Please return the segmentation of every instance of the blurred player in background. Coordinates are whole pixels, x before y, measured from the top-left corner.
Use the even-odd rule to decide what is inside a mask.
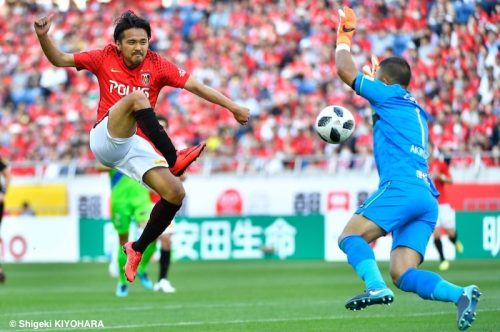
[[[97,159],[104,165],[114,168],[151,188],[161,196],[151,212],[150,218],[140,238],[134,242],[128,242],[123,246],[127,256],[125,272],[127,278],[131,283],[135,278],[142,255],[146,249],[167,227],[181,206],[185,194],[183,184],[178,177],[201,153],[205,144],[189,148],[177,153],[170,139],[155,117],[154,107],[160,90],[165,86],[183,88],[205,99],[228,109],[239,124],[246,124],[249,119],[249,110],[237,104],[219,92],[201,83],[185,71],[179,68],[159,54],[148,49],[151,36],[151,28],[149,22],[128,10],[116,22],[114,33],[114,44],[110,44],[103,49],[80,52],[72,54],[60,51],[47,34],[53,21],[51,15],[35,20],[34,28],[44,53],[52,64],[58,67],[75,67],[79,70],[86,69],[96,75],[100,85],[100,98],[96,123],[90,134],[90,146]],[[150,142],[154,145],[161,154],[156,152]]]
[[[117,247],[118,278],[118,282],[116,290],[116,296],[123,297],[128,295],[128,288],[124,271],[127,258],[121,247],[128,241],[131,222],[135,222],[142,230],[147,221],[151,210],[151,206],[150,191],[136,181],[130,178],[117,170],[108,168],[111,186],[111,220],[115,229],[118,233],[120,246]],[[137,274],[142,285],[146,289],[153,289],[153,284],[146,272],[149,262],[156,249],[156,242],[152,242],[147,247],[143,254],[142,260],[139,265]]]
[[[19,213],[20,216],[32,217],[36,214],[34,210],[28,201],[24,201],[21,206],[21,209]]]
[[[0,157],[0,231],[4,212],[4,205],[5,197],[8,187],[10,186],[11,178],[10,170],[7,163]],[[6,278],[4,271],[0,264],[0,283],[4,283]]]
[[[172,285],[168,277],[168,273],[170,268],[171,262],[172,241],[172,237],[174,233],[175,229],[175,223],[172,223],[164,232],[159,238],[160,242],[159,272],[158,282],[154,286],[154,291],[160,291],[166,293],[173,293],[177,291]]]
[[[418,269],[423,260],[426,247],[433,232],[438,214],[438,206],[436,198],[439,194],[432,182],[428,170],[428,135],[427,114],[407,90],[411,77],[411,70],[407,62],[402,58],[392,57],[382,60],[378,69],[374,65],[369,75],[364,75],[357,70],[350,51],[351,42],[356,26],[356,15],[348,6],[339,10],[339,21],[336,52],[336,66],[339,77],[360,95],[370,102],[373,112],[374,155],[380,179],[379,189],[362,204],[345,227],[339,239],[339,246],[346,254],[349,263],[366,285],[366,291],[348,300],[346,308],[352,310],[359,310],[374,304],[388,304],[394,300],[394,293],[387,287],[376,263],[373,251],[369,243],[391,232],[393,240],[390,261],[390,274],[395,285],[403,291],[416,293],[423,299],[455,303],[457,307],[457,325],[460,330],[464,330],[471,326],[475,316],[477,302],[480,295],[479,288],[473,285],[464,288],[444,280],[437,273]]]
[[[435,154],[437,151],[430,144],[429,157],[429,172],[440,195],[438,199],[438,219],[436,227],[434,231],[434,243],[440,258],[439,270],[444,271],[449,269],[449,261],[445,259],[441,237],[441,231],[445,232],[449,239],[455,246],[457,252],[461,253],[464,249],[462,244],[458,239],[458,238],[455,226],[455,212],[447,200],[446,185],[454,183],[449,169],[449,163],[445,160],[441,160],[440,158],[436,158]]]

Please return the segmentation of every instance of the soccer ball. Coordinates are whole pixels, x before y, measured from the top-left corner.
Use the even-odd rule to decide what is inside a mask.
[[[320,138],[326,142],[332,144],[338,144],[347,140],[352,134],[355,128],[355,121],[352,113],[344,107],[336,105],[330,105],[323,109],[316,118],[315,129]]]

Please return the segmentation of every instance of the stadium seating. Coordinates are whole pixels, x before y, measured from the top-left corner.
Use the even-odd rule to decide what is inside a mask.
[[[195,144],[202,140],[207,140],[207,157],[233,157],[237,161],[251,157],[282,161],[281,167],[289,167],[287,160],[304,156],[321,156],[347,158],[346,167],[358,167],[357,159],[348,159],[353,155],[361,156],[370,155],[372,147],[370,122],[371,114],[367,103],[343,85],[334,72],[335,15],[325,1],[288,0],[284,2],[262,1],[217,2],[193,0],[183,1],[180,7],[158,7],[159,1],[142,1],[130,8],[149,19],[153,29],[151,47],[211,86],[250,108],[253,120],[246,128],[236,125],[229,113],[205,102],[184,91],[164,89],[155,110],[168,116],[171,124],[169,132],[179,147]],[[469,1],[380,1],[360,0],[351,2],[359,16],[359,28],[354,40],[353,54],[359,67],[367,63],[372,52],[382,58],[392,55],[404,56],[413,67],[413,80],[410,90],[431,115],[431,138],[440,150],[453,156],[453,166],[469,166],[474,160],[474,153],[482,153],[484,165],[500,165],[500,95],[499,16],[494,1],[473,2]],[[91,73],[53,67],[42,54],[32,27],[35,18],[56,7],[47,1],[41,6],[28,1],[7,1],[0,8],[0,128],[0,154],[15,162],[66,160],[86,162],[94,158],[88,147],[88,132],[94,123],[99,95],[97,82]],[[56,15],[51,35],[62,49],[69,52],[102,47],[112,41],[113,19],[126,10],[125,1],[98,2],[89,0],[85,9],[71,8]],[[327,146],[314,135],[313,126],[315,116],[322,107],[335,102],[356,111],[357,129],[354,136],[343,146]],[[235,169],[238,163],[228,162],[220,170]]]

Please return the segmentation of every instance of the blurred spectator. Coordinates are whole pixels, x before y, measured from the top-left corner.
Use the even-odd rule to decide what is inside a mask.
[[[30,202],[24,201],[22,204],[20,212],[20,216],[35,216],[35,212],[31,207],[29,203]]]
[[[278,2],[269,0],[217,1],[200,0],[127,2],[122,0],[103,2],[93,0],[77,2],[86,6],[62,8],[46,0],[39,6],[32,1],[11,1],[0,7],[0,80],[0,152],[14,162],[25,160],[50,162],[68,158],[81,163],[93,158],[88,148],[88,131],[94,122],[98,98],[98,86],[92,74],[53,67],[40,53],[30,21],[49,10],[59,10],[65,13],[56,17],[54,37],[64,50],[71,51],[104,46],[111,41],[104,37],[114,19],[126,9],[132,9],[149,18],[156,29],[151,41],[152,48],[167,55],[199,79],[222,91],[251,109],[252,122],[246,131],[230,123],[231,116],[182,91],[165,89],[158,99],[156,111],[167,115],[171,123],[170,132],[177,144],[185,146],[209,140],[208,156],[235,157],[223,169],[238,167],[236,160],[273,160],[272,170],[291,165],[288,161],[296,156],[321,154],[342,160],[340,168],[367,168],[365,160],[372,150],[369,129],[370,113],[365,102],[344,86],[333,73],[336,26],[331,1],[290,0]],[[431,138],[439,148],[457,156],[457,163],[473,151],[498,154],[498,118],[500,114],[499,6],[496,1],[444,0],[426,1],[359,0],[350,2],[361,20],[352,52],[359,68],[369,61],[371,53],[384,57],[400,54],[410,62],[414,74],[410,90],[430,114]],[[353,140],[346,146],[328,146],[316,137],[312,128],[318,111],[329,104],[341,104],[356,113],[357,127]],[[351,159],[360,154],[359,160]]]

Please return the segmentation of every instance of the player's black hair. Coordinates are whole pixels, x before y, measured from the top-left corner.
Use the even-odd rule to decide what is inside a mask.
[[[151,37],[151,27],[148,21],[138,16],[133,12],[133,11],[129,10],[124,13],[116,20],[116,24],[114,32],[114,40],[119,42],[122,38],[123,31],[133,28],[145,29],[149,40]]]
[[[406,60],[400,57],[392,57],[385,59],[380,63],[379,70],[384,75],[391,81],[391,84],[398,84],[404,87],[408,87],[410,83],[411,77],[411,69],[409,65]]]

